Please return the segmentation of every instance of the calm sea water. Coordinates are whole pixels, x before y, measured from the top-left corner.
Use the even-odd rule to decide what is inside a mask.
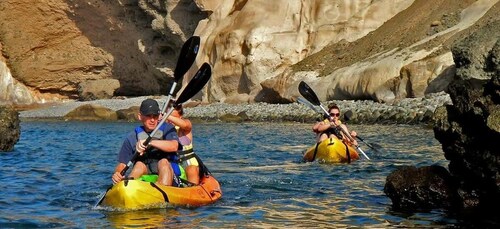
[[[213,123],[195,124],[194,131],[196,151],[221,184],[223,192],[223,198],[214,204],[196,208],[174,207],[126,212],[92,209],[100,194],[112,183],[110,177],[115,165],[117,152],[126,133],[134,128],[137,123],[73,122],[55,122],[22,122],[22,135],[13,152],[0,153],[0,191],[0,228],[54,228],[175,227],[189,228],[200,227],[256,227],[261,228],[282,227],[445,227],[460,224],[457,220],[448,217],[445,212],[438,210],[425,213],[408,214],[391,211],[391,201],[383,192],[386,176],[399,166],[406,165],[422,166],[436,164],[447,166],[442,151],[431,130],[416,126],[352,126],[366,141],[381,145],[384,152],[376,153],[362,143],[362,147],[372,160],[361,160],[351,164],[335,165],[301,162],[302,152],[314,143],[310,124],[284,123],[251,123],[239,124]]]

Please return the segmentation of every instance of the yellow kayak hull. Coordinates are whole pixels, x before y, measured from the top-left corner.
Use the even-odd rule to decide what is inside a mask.
[[[179,187],[156,185],[155,183],[138,180],[125,180],[116,184],[107,191],[101,205],[118,209],[124,209],[126,210],[163,207],[168,205],[201,206],[213,203],[222,197],[222,192],[218,181],[212,176],[206,176],[201,179],[200,184],[192,187]]]
[[[315,160],[322,163],[349,163],[359,159],[359,155],[355,149],[351,146],[345,144],[340,140],[334,137],[332,137],[323,141],[317,145],[315,144],[306,151],[303,157],[304,161],[311,162]],[[316,155],[314,154],[316,150]]]

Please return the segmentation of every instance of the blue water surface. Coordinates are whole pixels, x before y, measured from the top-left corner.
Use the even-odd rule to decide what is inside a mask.
[[[0,191],[0,228],[67,228],[180,227],[184,228],[203,227],[221,228],[226,227],[409,227],[446,227],[457,225],[458,221],[448,216],[441,209],[423,213],[406,214],[392,211],[390,199],[382,193],[387,175],[399,166],[408,165],[423,166],[435,164],[448,166],[439,143],[435,140],[432,130],[417,126],[396,125],[388,126],[350,126],[368,142],[377,144],[384,148],[380,153],[360,144],[372,160],[360,160],[350,164],[333,165],[301,162],[303,151],[312,145],[314,140],[310,124],[292,123],[248,123],[240,124],[218,123],[199,123],[194,125],[195,150],[222,185],[223,198],[214,204],[197,208],[173,207],[133,211],[114,211],[92,208],[100,195],[111,183],[110,177],[116,163],[116,154],[127,132],[131,131],[137,123],[98,122],[26,121],[21,123],[22,129],[21,137],[13,152],[0,153]]]

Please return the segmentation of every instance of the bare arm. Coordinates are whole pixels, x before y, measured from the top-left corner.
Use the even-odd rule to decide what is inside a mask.
[[[158,149],[164,152],[176,152],[178,148],[178,141],[174,140],[152,140],[149,144],[150,146]]]
[[[168,117],[167,120],[174,124],[174,125],[179,127],[184,133],[190,133],[192,129],[192,125],[190,121],[188,119],[184,119],[179,117],[175,117],[171,115],[171,116]]]
[[[325,131],[331,127],[330,123],[327,123],[323,121],[319,121],[321,122],[317,122],[313,127],[313,131],[316,133],[324,132]]]

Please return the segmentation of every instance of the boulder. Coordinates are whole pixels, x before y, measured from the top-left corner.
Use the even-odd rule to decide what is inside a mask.
[[[12,106],[8,105],[0,105],[0,151],[12,151],[15,145],[18,141],[20,137],[20,125],[19,114]]]
[[[71,111],[67,114],[64,117],[65,120],[84,121],[113,121],[118,119],[117,114],[116,112],[111,109],[99,105],[91,104],[85,104]]]
[[[133,106],[126,109],[121,109],[116,111],[117,116],[118,120],[121,120],[129,122],[134,122],[138,121],[138,117],[137,116],[139,112],[139,106]]]
[[[79,100],[84,101],[94,100],[99,99],[109,99],[113,97],[114,93],[120,86],[120,82],[116,79],[102,79],[98,80],[92,80],[81,82],[78,87]]]
[[[393,208],[400,210],[412,210],[416,209],[427,210],[435,208],[451,208],[456,203],[457,195],[455,185],[451,176],[447,170],[441,166],[434,165],[419,168],[412,166],[404,166],[392,172],[386,179],[386,183],[384,187],[384,193],[391,199]]]

